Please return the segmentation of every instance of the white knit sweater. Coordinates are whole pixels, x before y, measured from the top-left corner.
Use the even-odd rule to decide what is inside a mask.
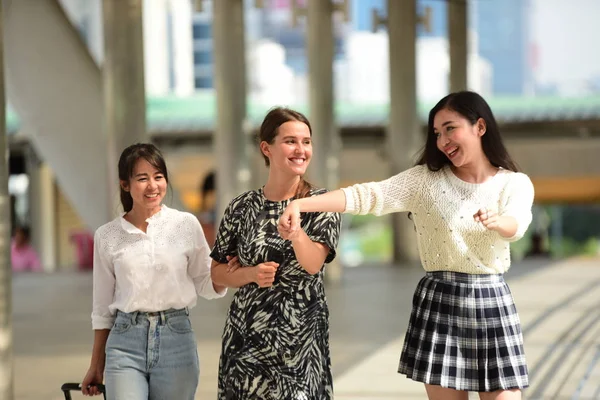
[[[381,215],[394,212],[411,212],[417,235],[421,261],[425,271],[451,271],[475,274],[505,273],[510,267],[510,253],[509,242],[518,240],[523,236],[532,220],[531,210],[534,196],[533,186],[527,175],[502,169],[492,178],[481,184],[468,183],[456,177],[448,166],[434,173],[425,166],[416,166],[381,182],[374,182],[354,185],[343,189],[346,197],[345,212],[355,214],[368,214]],[[474,221],[474,214],[484,207],[501,215],[515,217],[519,225],[517,232],[512,238],[503,238],[497,232],[488,230],[479,222]]]

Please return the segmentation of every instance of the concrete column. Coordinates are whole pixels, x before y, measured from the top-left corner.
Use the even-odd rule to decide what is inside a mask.
[[[335,126],[334,103],[334,80],[333,73],[334,51],[333,16],[334,6],[330,0],[307,0],[307,47],[308,69],[309,119],[312,127],[313,149],[313,156],[308,177],[309,181],[317,186],[326,188],[330,190],[337,189],[339,184],[339,162],[340,144],[339,133]],[[338,282],[342,274],[342,268],[337,258],[333,263],[327,266],[325,277],[328,282]]]
[[[27,159],[27,169],[29,177],[29,192],[31,227],[32,243],[34,247],[38,252],[42,266],[46,272],[52,272],[56,270],[57,265],[56,220],[56,192],[54,176],[48,164],[39,160],[32,150],[30,150]]]
[[[192,16],[192,3],[188,1],[170,0],[171,24],[172,47],[174,78],[174,91],[176,95],[181,96],[191,95],[195,91],[194,72],[194,56],[192,27],[193,23]]]
[[[14,400],[14,366],[13,351],[12,306],[12,273],[10,253],[11,232],[10,199],[8,185],[8,149],[6,135],[6,104],[4,74],[4,16],[3,3],[0,1],[0,399]]]
[[[105,126],[108,139],[109,197],[109,213],[115,214],[118,210],[117,206],[119,199],[117,166],[118,158],[124,148],[137,142],[143,142],[147,140],[146,129],[146,110],[144,80],[144,63],[142,13],[142,0],[103,0],[103,11],[105,54],[103,69],[105,117]]]
[[[142,0],[143,4],[143,30],[145,78],[145,83],[146,91],[149,96],[163,96],[169,93],[170,89],[169,52],[169,29],[170,27],[168,23],[170,6],[167,0]]]
[[[244,127],[244,123],[246,116],[246,69],[244,27],[244,0],[220,0],[213,2],[213,11],[214,81],[216,92],[217,114],[215,134],[215,148],[217,167],[216,177],[217,203],[217,218],[220,219],[229,202],[238,194],[248,189],[250,176],[248,148],[249,138]]]
[[[332,19],[333,7],[331,0],[307,0],[307,49],[308,67],[309,117],[313,133],[314,149],[309,175],[314,184],[332,190],[337,188],[339,179],[339,135],[335,126],[333,76],[334,46],[333,23]]]
[[[102,65],[104,58],[104,40],[103,33],[102,10],[102,0],[88,0],[89,20],[88,43],[88,48],[93,58],[98,65]]]
[[[447,14],[448,18],[448,33],[450,60],[450,67],[449,86],[451,92],[466,90],[468,86],[467,70],[468,62],[468,28],[467,9],[468,7],[467,0],[451,0],[447,2],[448,8]]]
[[[387,23],[389,40],[390,76],[390,119],[387,135],[388,153],[392,174],[396,174],[410,168],[414,162],[415,155],[424,143],[419,132],[420,124],[417,107],[416,72],[416,32],[418,19],[417,14],[417,0],[387,0],[387,7],[388,12]],[[419,259],[413,222],[403,213],[394,213],[391,217],[393,222],[394,244],[394,263],[400,263],[413,262]]]

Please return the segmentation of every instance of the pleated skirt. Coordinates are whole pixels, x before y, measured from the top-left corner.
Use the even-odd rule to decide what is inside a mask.
[[[428,273],[420,281],[414,294],[412,311],[400,361],[398,372],[416,381],[464,391],[488,392],[504,389],[522,389],[528,387],[528,373],[523,346],[523,340],[520,322],[511,292],[502,275],[479,275],[441,271]]]

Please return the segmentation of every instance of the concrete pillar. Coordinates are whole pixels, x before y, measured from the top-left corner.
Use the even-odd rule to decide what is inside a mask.
[[[57,267],[56,218],[56,189],[54,176],[48,164],[39,160],[31,149],[27,156],[27,168],[29,179],[29,194],[32,243],[34,247],[38,252],[42,266],[46,272],[51,272],[55,271]]]
[[[307,0],[307,45],[309,97],[309,119],[311,123],[313,134],[314,147],[309,176],[314,184],[332,190],[337,188],[339,179],[339,135],[335,125],[333,75],[334,49],[333,20],[333,5],[331,0]]]
[[[169,48],[169,30],[171,27],[168,22],[170,5],[168,0],[143,0],[143,37],[145,41],[144,45],[145,87],[149,96],[163,96],[168,94],[170,90],[170,78],[169,63],[170,59]]]
[[[330,0],[307,0],[307,40],[309,113],[308,117],[311,123],[313,143],[313,156],[308,177],[309,181],[317,186],[332,190],[338,188],[339,182],[339,162],[340,144],[339,133],[335,126],[334,103],[334,80],[333,73],[334,51],[333,16],[334,6]],[[328,282],[339,282],[343,270],[337,259],[327,267],[325,276]]]
[[[12,316],[12,271],[10,259],[11,228],[10,199],[8,185],[8,149],[6,135],[6,106],[4,72],[4,17],[3,3],[0,1],[0,399],[14,400],[14,376],[13,343]]]
[[[188,1],[170,0],[171,27],[174,85],[173,89],[176,95],[181,96],[189,96],[195,91],[193,34],[192,29],[193,24],[192,11],[192,3]]]
[[[448,3],[448,9],[447,13],[448,19],[448,33],[450,60],[450,75],[449,77],[450,83],[449,87],[451,92],[466,90],[468,86],[467,70],[468,64],[468,23],[467,12],[468,4],[467,0],[450,0]]]
[[[244,0],[220,0],[213,2],[213,10],[214,80],[216,95],[216,103],[217,113],[215,135],[215,144],[216,162],[217,218],[220,219],[229,202],[238,194],[248,189],[250,176],[248,148],[249,140],[244,124],[246,116],[246,71],[244,25]]]
[[[387,0],[387,7],[388,12],[387,25],[389,39],[390,77],[390,108],[389,125],[387,135],[387,146],[392,174],[396,174],[410,168],[414,162],[415,155],[423,144],[423,140],[419,132],[420,124],[417,107],[416,72],[416,32],[418,20],[417,15],[417,0]],[[391,217],[393,222],[394,244],[394,263],[414,262],[419,259],[413,222],[403,213],[394,213]]]
[[[105,55],[103,67],[104,98],[105,112],[105,126],[108,139],[109,195],[109,213],[116,214],[119,198],[117,164],[120,153],[126,147],[137,142],[143,142],[147,140],[146,129],[146,110],[144,80],[144,63],[142,13],[142,0],[103,0],[103,11]]]

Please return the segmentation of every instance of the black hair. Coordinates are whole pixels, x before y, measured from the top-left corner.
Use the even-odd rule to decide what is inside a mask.
[[[481,139],[483,152],[492,165],[516,172],[520,171],[517,165],[512,159],[503,143],[496,120],[489,105],[479,94],[469,91],[460,91],[448,95],[440,100],[430,111],[428,121],[426,143],[416,165],[426,165],[432,171],[437,171],[452,163],[445,154],[437,148],[437,137],[434,131],[434,119],[437,113],[444,109],[456,112],[468,120],[471,124],[475,124],[480,118],[484,120],[486,125],[486,131]]]
[[[118,173],[120,181],[128,182],[132,176],[136,164],[139,159],[144,159],[160,172],[164,177],[168,185],[168,173],[165,161],[160,151],[155,145],[148,143],[137,143],[126,148],[121,154],[118,164]],[[125,212],[131,211],[133,207],[133,199],[130,193],[120,186],[120,197],[121,203]]]

